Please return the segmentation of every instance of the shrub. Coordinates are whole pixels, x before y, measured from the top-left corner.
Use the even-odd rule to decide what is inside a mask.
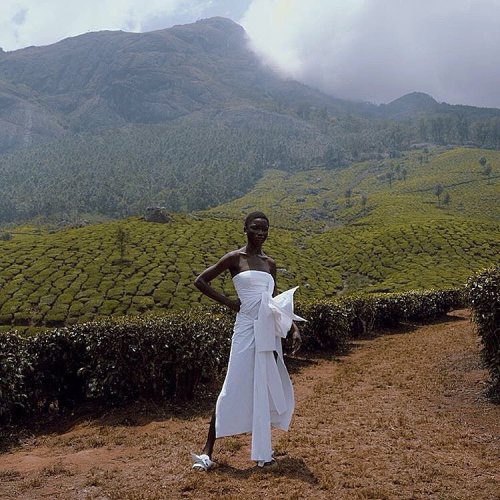
[[[40,333],[26,339],[16,332],[0,332],[0,421],[7,422],[16,413],[30,414],[52,408],[67,408],[85,400],[98,399],[115,404],[139,397],[174,397],[187,400],[192,397],[201,378],[215,379],[227,364],[233,323],[229,316],[201,309],[173,312],[159,316],[124,317],[86,323]]]
[[[191,399],[201,379],[216,380],[226,366],[229,353],[234,315],[228,309],[217,305],[167,313],[104,319],[33,334],[28,339],[15,332],[0,333],[0,421],[9,421],[13,416],[21,413],[28,414],[53,408],[66,408],[86,400],[98,399],[114,404],[141,397]],[[347,353],[351,338],[370,334],[375,327],[395,326],[402,321],[430,321],[454,307],[462,306],[463,295],[460,290],[448,290],[365,296],[360,295],[333,300],[297,301],[296,313],[308,320],[301,328],[304,350],[328,350],[338,353]]]
[[[140,396],[175,396],[181,399],[191,399],[201,377],[212,378],[227,364],[232,327],[224,316],[211,314],[207,311],[196,310],[167,314],[160,316],[128,317],[85,324],[87,339],[87,350],[93,354],[83,369],[87,382],[89,396],[122,401]]]
[[[427,322],[432,321],[444,315],[452,309],[463,308],[466,304],[464,289],[456,289],[421,291],[414,291],[399,293],[379,295],[373,296],[376,303],[376,316],[375,325],[377,328],[392,327],[402,322],[408,321],[413,322]]]
[[[482,346],[482,356],[489,370],[490,376],[490,394],[495,400],[500,401],[500,267],[495,267],[481,272],[470,278],[467,284],[468,296],[473,315],[473,319],[477,326],[477,332],[481,338]]]
[[[377,303],[373,296],[367,295],[356,294],[341,300],[349,311],[349,324],[350,335],[354,338],[365,337],[371,334],[373,330],[377,316]]]
[[[9,421],[18,414],[25,412],[29,403],[31,396],[26,385],[26,377],[32,369],[26,347],[28,341],[15,333],[8,333],[2,332],[0,335],[0,421]]]
[[[302,345],[305,350],[328,349],[341,353],[347,353],[350,334],[350,311],[346,304],[339,301],[312,300],[314,301],[299,301],[297,304],[297,314],[306,319],[308,321],[301,325]]]

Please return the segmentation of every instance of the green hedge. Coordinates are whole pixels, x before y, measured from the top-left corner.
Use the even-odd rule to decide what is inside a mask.
[[[341,301],[331,300],[314,300],[305,302],[298,301],[296,306],[297,314],[306,319],[307,323],[301,323],[298,325],[300,329],[302,338],[302,349],[309,350],[327,349],[340,353],[345,353],[348,349],[350,334],[350,310],[347,304]]]
[[[404,322],[419,322],[423,323],[435,320],[453,309],[466,307],[466,295],[464,289],[448,289],[444,290],[416,291],[398,293],[363,295],[352,295],[344,298],[328,301],[297,302],[298,314],[310,320],[302,328],[306,348],[328,347],[340,352],[345,351],[351,338],[370,336],[377,329],[394,327]]]
[[[473,315],[473,319],[477,325],[477,331],[481,338],[482,344],[482,356],[489,370],[491,380],[490,391],[492,397],[500,402],[500,267],[495,267],[484,271],[470,278],[467,285],[469,300]]]
[[[11,421],[13,417],[54,409],[67,408],[85,400],[100,399],[114,404],[141,397],[191,399],[201,379],[215,380],[227,365],[234,314],[218,306],[161,314],[105,319],[44,332],[25,338],[15,332],[0,333],[0,421]],[[304,350],[326,349],[339,353],[347,352],[351,338],[371,334],[374,328],[395,326],[403,321],[423,321],[432,320],[454,308],[463,306],[463,294],[456,290],[438,291],[351,297],[326,301],[297,302],[297,313],[309,320],[301,327]]]
[[[27,377],[30,376],[32,369],[30,362],[31,358],[27,351],[28,340],[14,333],[4,332],[0,334],[0,421],[5,421],[22,414],[30,403],[31,392],[27,386]]]
[[[231,317],[200,309],[172,313],[159,316],[125,317],[93,322],[56,329],[25,338],[14,332],[0,333],[0,421],[10,421],[18,415],[27,415],[46,410],[66,408],[89,399],[101,399],[111,403],[118,403],[140,397],[175,397],[179,399],[191,399],[201,378],[213,379],[226,367],[232,331]]]

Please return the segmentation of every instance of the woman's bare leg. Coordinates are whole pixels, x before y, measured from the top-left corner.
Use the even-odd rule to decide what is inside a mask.
[[[207,439],[205,446],[203,449],[202,454],[208,455],[210,459],[211,457],[213,452],[214,444],[216,439],[215,426],[216,417],[215,416],[215,412],[214,410],[210,423]]]

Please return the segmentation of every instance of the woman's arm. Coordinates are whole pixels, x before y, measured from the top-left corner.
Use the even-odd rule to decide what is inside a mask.
[[[299,351],[302,343],[302,339],[298,328],[294,321],[293,323],[292,321],[292,328],[291,326],[292,336],[292,353],[290,354],[294,355]]]
[[[271,274],[273,278],[274,284],[273,296],[275,296],[278,294],[277,281],[277,271],[276,264],[274,260],[268,257],[269,262],[270,274]]]
[[[211,281],[222,273],[234,266],[234,262],[238,255],[234,252],[230,252],[222,257],[216,264],[207,268],[195,279],[194,284],[200,291],[213,300],[228,307],[233,311],[238,312],[240,307],[240,303],[239,299],[232,299],[215,290],[210,284]]]

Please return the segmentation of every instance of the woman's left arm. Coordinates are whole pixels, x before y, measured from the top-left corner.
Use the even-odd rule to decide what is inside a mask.
[[[269,263],[270,273],[272,275],[274,284],[273,294],[273,297],[277,295],[278,295],[277,280],[277,271],[276,264],[274,260],[270,258],[267,259],[269,259]]]
[[[302,343],[302,339],[298,328],[294,321],[293,323],[292,321],[292,328],[291,326],[292,336],[292,353],[290,354],[294,355],[300,350]]]

